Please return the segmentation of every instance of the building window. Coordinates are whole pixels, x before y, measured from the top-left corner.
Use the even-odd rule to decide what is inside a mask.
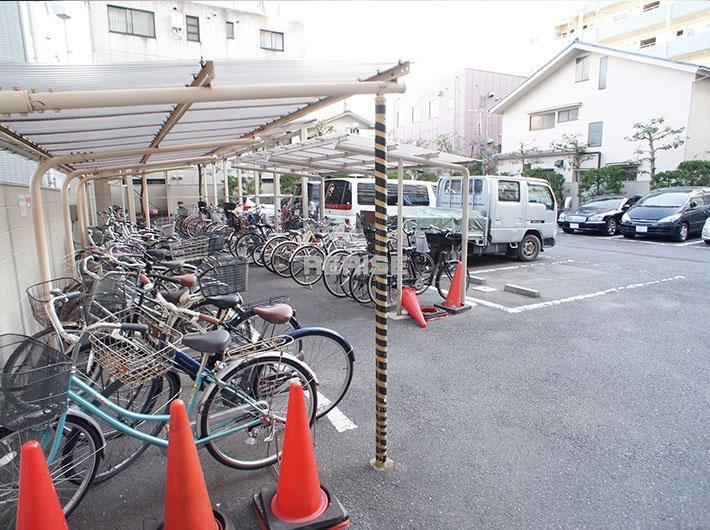
[[[226,22],[226,37],[228,40],[232,40],[235,38],[234,31],[234,23],[232,22]]]
[[[155,32],[154,13],[149,11],[125,8],[116,6],[108,5],[109,32],[155,38]]]
[[[200,37],[199,18],[197,17],[186,15],[186,37],[188,41],[200,42]]]
[[[602,143],[603,122],[590,122],[588,128],[588,147],[601,147]]]
[[[420,120],[420,111],[419,107],[415,106],[412,109],[411,119],[412,117],[412,123],[418,123]]]
[[[675,34],[678,37],[682,36],[684,33],[685,32],[681,29],[682,30],[677,30]]]
[[[515,181],[498,180],[498,198],[499,202],[520,202],[520,186],[519,182]]]
[[[430,100],[428,106],[428,116],[430,119],[439,117],[439,101],[437,100]]]
[[[530,116],[530,131],[548,129],[554,128],[555,120],[555,112],[548,112],[550,113],[536,114]]]
[[[560,123],[572,121],[576,121],[578,118],[578,107],[569,109],[563,110],[558,111],[558,116],[557,120],[559,124]]]
[[[660,1],[656,1],[645,4],[644,3],[643,10],[644,12],[649,11],[656,9],[660,7]]]
[[[576,59],[575,66],[575,82],[585,81],[589,79],[590,71],[590,56],[584,56]]]
[[[400,112],[401,111],[397,110],[395,116],[395,126],[398,127],[400,126]]]
[[[602,90],[606,88],[607,84],[607,75],[608,57],[604,56],[600,58],[599,65],[599,78],[598,89]]]
[[[653,38],[643,39],[640,42],[640,47],[641,49],[649,47],[655,46],[656,42],[656,37],[651,37]]]
[[[284,51],[284,34],[277,32],[265,30],[261,30],[261,49],[280,51]]]

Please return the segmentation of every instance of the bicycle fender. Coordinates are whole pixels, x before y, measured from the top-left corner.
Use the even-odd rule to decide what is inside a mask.
[[[286,334],[296,340],[304,336],[315,335],[331,337],[342,345],[348,352],[348,356],[354,363],[355,359],[354,351],[350,342],[337,332],[328,328],[318,327],[303,327],[292,331]]]
[[[96,429],[99,434],[102,444],[101,452],[106,444],[106,439],[102,430],[98,422],[91,416],[84,411],[74,406],[69,406],[67,413],[68,416],[76,416],[81,418],[88,422]]]

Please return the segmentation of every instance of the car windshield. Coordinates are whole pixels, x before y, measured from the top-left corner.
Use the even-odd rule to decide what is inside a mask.
[[[589,202],[582,205],[582,208],[594,209],[599,210],[612,210],[620,208],[622,203],[623,203],[623,199],[615,198],[611,198],[607,199],[603,199],[595,200]]]
[[[672,191],[674,192],[665,192],[646,196],[637,203],[637,206],[654,207],[677,208],[683,206],[687,201],[690,195],[688,192]]]

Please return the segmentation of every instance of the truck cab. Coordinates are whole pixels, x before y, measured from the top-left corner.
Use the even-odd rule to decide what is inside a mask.
[[[475,255],[504,253],[509,255],[513,254],[523,261],[533,261],[545,247],[554,246],[556,233],[557,204],[552,190],[546,180],[517,176],[470,176],[469,181],[469,208],[485,219],[484,230],[469,232],[469,252]],[[442,176],[437,183],[437,207],[461,209],[462,177],[450,176]]]

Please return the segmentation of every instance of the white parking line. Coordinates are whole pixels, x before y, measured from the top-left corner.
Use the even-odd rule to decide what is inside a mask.
[[[326,416],[334,427],[337,432],[344,432],[348,430],[352,430],[357,428],[357,425],[344,414],[338,407],[334,407]],[[317,395],[318,403],[322,403],[326,407],[332,402],[318,391]]]
[[[491,268],[487,269],[470,269],[471,272],[475,274],[493,272],[498,271],[515,270],[524,268],[537,267],[552,265],[574,263],[574,260],[569,259],[567,260],[556,261],[550,262],[539,262],[524,264]]]
[[[512,314],[554,306],[576,301],[589,299],[620,292],[678,280],[684,280],[686,276],[680,275],[646,282],[630,284],[599,291],[560,299],[551,300],[543,302],[514,307],[510,307],[480,299],[471,297],[466,297],[467,301],[474,302],[478,304]]]
[[[695,245],[702,243],[702,240],[698,241],[674,242],[670,242],[652,241],[641,239],[636,238],[632,239],[624,238],[618,240],[633,243],[640,243],[644,244],[661,246],[682,247],[686,246]]]

